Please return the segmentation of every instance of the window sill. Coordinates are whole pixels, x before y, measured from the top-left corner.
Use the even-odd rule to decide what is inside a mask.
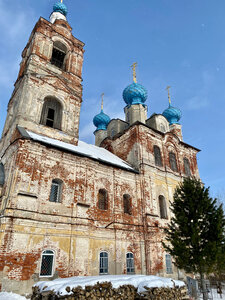
[[[86,208],[90,207],[90,204],[88,204],[81,202],[77,202],[77,205],[79,206],[88,207]]]
[[[35,198],[38,198],[38,196],[34,193],[22,191],[19,191],[17,195],[27,196]]]

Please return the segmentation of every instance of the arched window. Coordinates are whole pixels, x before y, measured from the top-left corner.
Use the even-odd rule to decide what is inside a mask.
[[[155,165],[158,166],[162,167],[160,166],[162,166],[162,161],[160,149],[159,147],[155,145],[154,148]]]
[[[111,131],[111,136],[114,137],[115,133],[115,128],[112,128]]]
[[[131,215],[132,213],[131,202],[131,198],[129,194],[124,194],[123,197],[123,203],[124,213]]]
[[[1,162],[0,165],[0,186],[3,186],[5,181],[5,175],[4,166]]]
[[[184,158],[183,162],[184,160],[184,171],[185,175],[190,176],[191,176],[190,165],[189,160],[186,158]]]
[[[108,194],[106,190],[104,189],[100,189],[98,193],[98,205],[99,209],[103,210],[107,210],[108,208]]]
[[[46,98],[42,109],[41,119],[40,123],[46,126],[53,127],[51,128],[61,129],[62,113],[62,106],[60,102],[54,98],[49,98]]]
[[[51,61],[51,65],[52,64],[62,69],[64,65],[64,61],[67,51],[67,49],[65,45],[58,41],[56,41],[55,43],[54,41],[53,48]]]
[[[126,256],[126,262],[127,274],[133,274],[135,273],[134,262],[134,257],[133,253],[127,253]]]
[[[171,255],[167,254],[166,255],[166,273],[168,274],[172,274],[173,272],[172,266],[172,262]]]
[[[165,219],[169,218],[168,217],[167,214],[167,210],[165,198],[164,196],[160,195],[159,198],[159,202],[160,214],[160,218]]]
[[[53,268],[54,256],[54,252],[51,250],[46,250],[42,252],[41,263],[41,265],[40,276],[49,277],[53,276]]]
[[[165,126],[161,123],[160,124],[160,131],[164,133],[166,132]]]
[[[100,252],[99,268],[99,274],[108,274],[108,253],[106,252]]]
[[[62,186],[62,181],[58,179],[54,179],[53,181],[52,179],[52,182],[50,194],[50,202],[61,202],[61,198]]]
[[[176,172],[178,171],[176,157],[174,153],[172,152],[170,152],[169,155],[170,168],[174,171]]]

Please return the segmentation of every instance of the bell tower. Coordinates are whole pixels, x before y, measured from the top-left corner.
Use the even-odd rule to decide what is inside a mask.
[[[55,4],[49,21],[41,17],[36,24],[31,34],[28,42],[22,53],[22,59],[19,72],[18,77],[15,83],[15,87],[8,105],[8,109],[6,121],[2,136],[2,148],[5,149],[8,145],[12,136],[16,129],[16,126],[20,126],[36,133],[77,145],[78,139],[80,109],[82,98],[82,79],[83,49],[84,43],[79,40],[72,35],[72,29],[66,20],[67,10],[65,5],[62,1]]]

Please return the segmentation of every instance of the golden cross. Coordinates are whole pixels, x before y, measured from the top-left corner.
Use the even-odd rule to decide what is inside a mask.
[[[103,101],[104,93],[101,94],[102,99],[101,106],[101,110],[103,110]]]
[[[172,87],[171,86],[167,86],[166,89],[168,92],[168,96],[169,104],[171,104],[170,90],[168,90]]]
[[[63,3],[63,0],[61,0],[61,3]]]
[[[137,62],[136,62],[132,64],[131,67],[133,71],[133,82],[137,83],[136,72]]]

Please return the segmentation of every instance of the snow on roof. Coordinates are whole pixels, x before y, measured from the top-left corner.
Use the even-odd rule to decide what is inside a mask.
[[[103,163],[105,163],[125,169],[131,171],[136,172],[134,168],[132,168],[129,164],[118,157],[107,150],[103,148],[95,146],[95,145],[88,144],[82,141],[78,141],[78,146],[76,146],[72,144],[67,143],[41,135],[35,133],[20,127],[18,127],[22,135],[25,135],[33,140],[47,144],[52,146],[79,154],[99,161]]]
[[[43,291],[49,291],[54,290],[57,295],[62,296],[69,295],[73,292],[67,292],[66,289],[69,286],[71,291],[74,287],[80,286],[83,288],[86,286],[94,286],[97,282],[101,283],[106,281],[112,283],[113,288],[118,288],[123,285],[132,285],[138,289],[138,293],[144,292],[146,289],[143,287],[166,287],[173,288],[175,284],[175,286],[185,286],[183,281],[174,280],[170,278],[159,277],[157,276],[133,275],[104,275],[100,276],[82,276],[59,279],[51,281],[40,281],[33,286],[38,286],[41,292]]]

